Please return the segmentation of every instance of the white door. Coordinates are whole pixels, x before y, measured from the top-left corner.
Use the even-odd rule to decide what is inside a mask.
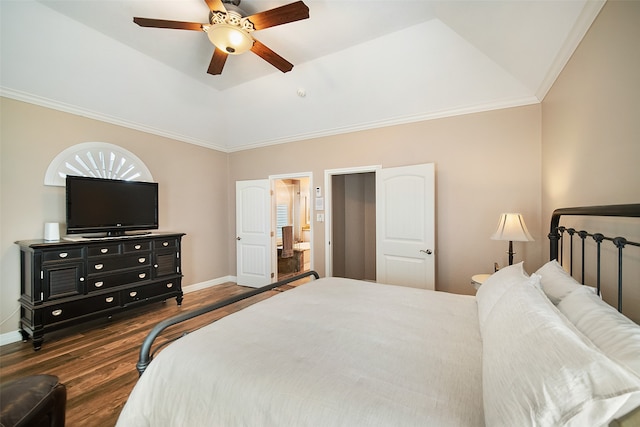
[[[259,287],[271,283],[271,201],[269,180],[236,181],[236,232],[237,254],[237,283],[244,286]]]
[[[376,264],[377,282],[429,289],[435,289],[434,221],[435,213],[434,202],[435,198],[434,171],[434,163],[402,167],[381,169],[376,172]]]

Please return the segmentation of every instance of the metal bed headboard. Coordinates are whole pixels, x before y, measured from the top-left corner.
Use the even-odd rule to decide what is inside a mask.
[[[625,217],[629,218],[640,217],[640,204],[624,204],[619,205],[580,207],[556,209],[552,214],[550,232],[548,236],[550,241],[550,260],[558,260],[562,265],[564,252],[564,234],[566,233],[570,236],[569,249],[569,273],[573,276],[574,238],[575,234],[580,238],[581,248],[580,254],[581,258],[581,283],[585,285],[585,240],[590,236],[596,243],[596,286],[598,295],[600,295],[601,279],[601,245],[603,241],[610,241],[618,250],[618,300],[617,307],[618,311],[622,311],[622,289],[623,249],[628,245],[640,247],[640,243],[627,240],[623,237],[607,237],[600,233],[591,233],[584,230],[577,231],[573,228],[568,228],[559,225],[561,216],[618,217]]]

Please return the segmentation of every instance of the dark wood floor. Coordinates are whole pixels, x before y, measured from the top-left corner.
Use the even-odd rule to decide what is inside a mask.
[[[41,374],[56,375],[67,387],[67,427],[114,426],[121,410],[138,377],[135,367],[141,343],[152,327],[161,320],[184,311],[197,308],[249,290],[231,282],[206,289],[186,294],[182,306],[178,307],[175,300],[151,304],[128,312],[116,315],[110,320],[95,321],[78,328],[70,328],[45,335],[45,343],[40,351],[34,353],[31,341],[10,344],[0,347],[0,376],[2,383],[26,375]],[[270,291],[188,321],[184,326],[170,328],[155,342],[163,342],[215,320],[275,294],[279,291]]]

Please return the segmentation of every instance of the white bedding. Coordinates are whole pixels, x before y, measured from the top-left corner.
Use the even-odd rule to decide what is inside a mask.
[[[120,416],[117,427],[154,426],[358,426],[484,426],[482,394],[482,348],[475,297],[334,278],[325,278],[305,284],[242,310],[188,335],[160,352],[139,380]]]

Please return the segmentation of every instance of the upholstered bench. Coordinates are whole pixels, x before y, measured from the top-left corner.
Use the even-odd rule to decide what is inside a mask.
[[[0,426],[5,427],[15,426],[44,427],[63,427],[65,423],[66,393],[66,388],[55,375],[34,375],[17,379],[0,385],[0,403],[1,407],[0,418]]]

